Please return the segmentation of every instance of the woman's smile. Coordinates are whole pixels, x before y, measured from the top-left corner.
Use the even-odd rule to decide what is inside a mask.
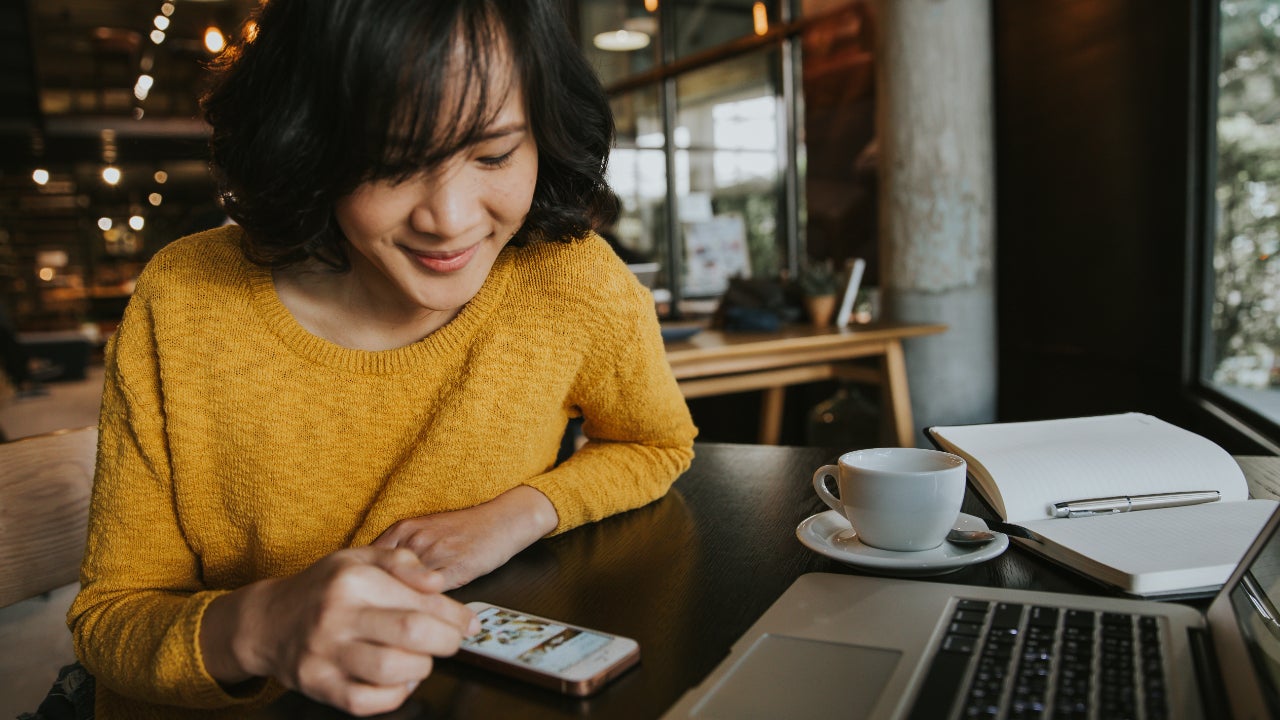
[[[429,271],[442,274],[452,273],[465,268],[480,247],[478,243],[467,248],[457,251],[421,251],[406,247],[400,246],[406,253],[423,267]]]

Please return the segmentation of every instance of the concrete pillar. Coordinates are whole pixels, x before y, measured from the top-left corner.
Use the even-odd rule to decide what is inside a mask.
[[[909,322],[943,322],[951,327],[945,334],[908,341],[905,351],[916,428],[932,425],[987,422],[995,420],[996,364],[994,280],[994,185],[991,24],[989,0],[876,0],[878,37],[877,72],[878,130],[880,154],[880,235],[882,308],[887,319]],[[928,446],[921,433],[917,445]]]

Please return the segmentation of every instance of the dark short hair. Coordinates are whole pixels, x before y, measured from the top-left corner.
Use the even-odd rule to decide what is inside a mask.
[[[211,86],[201,103],[211,128],[211,162],[225,212],[246,229],[243,252],[253,263],[281,268],[313,257],[339,270],[349,267],[343,236],[333,216],[334,203],[366,180],[406,179],[436,165],[480,138],[505,98],[487,86],[491,66],[502,56],[494,51],[505,42],[522,90],[530,129],[538,147],[539,167],[531,210],[512,242],[574,239],[612,220],[618,207],[603,177],[614,132],[612,113],[600,83],[569,35],[558,0],[269,0],[253,19],[257,29],[214,61]],[[466,102],[446,99],[445,91],[461,71]]]

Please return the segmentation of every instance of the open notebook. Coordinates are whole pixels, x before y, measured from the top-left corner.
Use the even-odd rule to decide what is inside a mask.
[[[1277,504],[1273,500],[1250,499],[1243,471],[1225,450],[1203,437],[1144,413],[1124,414],[1027,422],[931,427],[925,433],[937,447],[967,459],[970,484],[1001,520],[1026,530],[1009,532],[1024,547],[1126,593],[1141,596],[1208,595],[1220,587]],[[1056,504],[1102,499],[1141,498],[1157,502],[1173,493],[1217,498],[1213,502],[1076,517],[1053,517]]]
[[[1278,513],[1271,518],[1205,613],[1174,603],[820,573],[802,575],[734,645],[728,657],[669,710],[665,719],[750,720],[757,718],[943,720],[968,717],[1169,718],[1176,720],[1280,717],[1280,542]]]

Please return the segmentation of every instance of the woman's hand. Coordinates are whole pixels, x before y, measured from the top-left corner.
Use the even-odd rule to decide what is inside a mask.
[[[481,505],[461,510],[405,519],[394,524],[372,543],[373,547],[406,548],[414,552],[425,566],[442,573],[449,589],[458,587],[501,566],[514,555],[556,528],[558,517],[554,507],[546,496],[532,487],[521,485]]]
[[[479,622],[468,608],[441,594],[447,581],[438,573],[430,572],[410,551],[369,547],[344,550],[331,554],[295,576],[260,581],[215,599],[206,610],[199,638],[207,669],[220,682],[231,685],[256,676],[272,677],[291,689],[358,716],[386,712],[399,707],[422,679],[433,670],[433,657],[454,655],[464,637],[479,631]]]

